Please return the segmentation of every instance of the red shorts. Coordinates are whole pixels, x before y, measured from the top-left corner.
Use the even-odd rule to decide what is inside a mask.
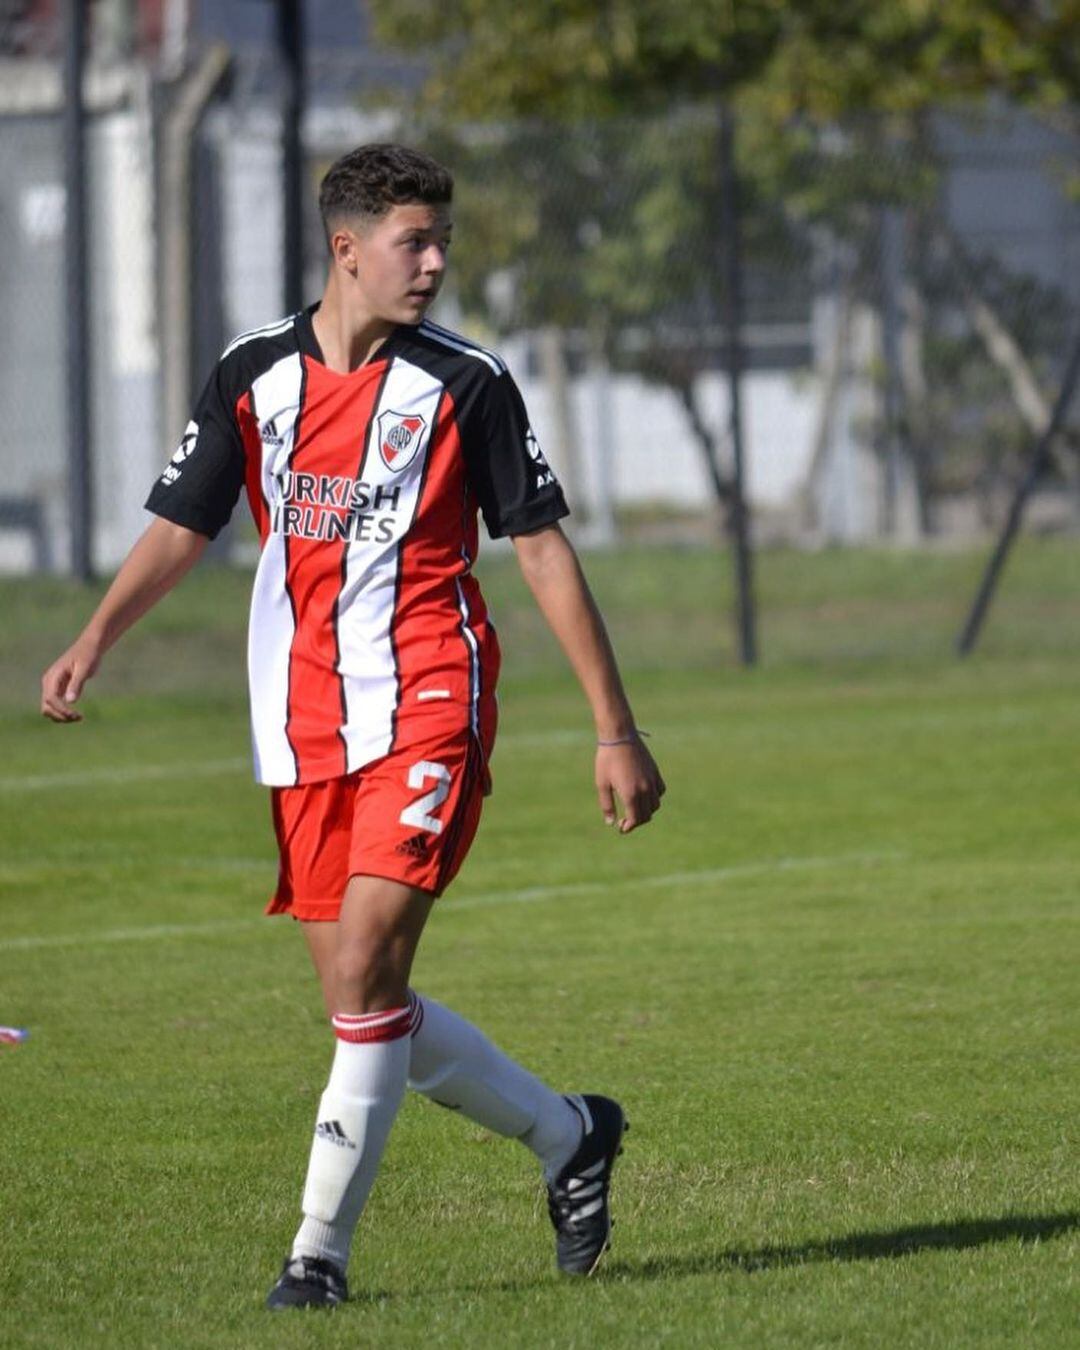
[[[483,740],[457,726],[438,733],[432,728],[403,737],[393,752],[350,775],[312,784],[272,788],[271,804],[280,857],[278,887],[265,912],[288,913],[301,920],[336,921],[347,882],[352,875],[379,875],[439,896],[460,869],[478,828],[483,798],[491,790],[487,761],[494,738],[494,707],[485,721]]]

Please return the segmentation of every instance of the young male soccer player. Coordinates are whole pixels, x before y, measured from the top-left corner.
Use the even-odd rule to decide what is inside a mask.
[[[42,712],[57,723],[81,720],[73,705],[107,649],[191,568],[246,490],[262,544],[250,608],[249,677],[256,776],[270,786],[281,871],[269,912],[293,914],[304,930],[337,1040],[331,1073],[317,1113],[299,1231],[267,1306],[332,1306],[344,1300],[351,1240],[406,1085],[500,1133],[521,1139],[543,1164],[560,1269],[588,1275],[609,1242],[608,1183],[625,1124],[619,1104],[599,1095],[560,1096],[503,1054],[462,1017],[408,988],[414,952],[432,905],[459,869],[477,828],[495,733],[498,645],[470,566],[477,553],[477,510],[493,536],[511,535],[525,577],[584,688],[597,726],[596,783],[604,819],[625,834],[651,819],[665,787],[638,733],[598,611],[558,522],[567,512],[562,492],[535,442],[518,390],[499,357],[423,318],[442,284],[450,235],[451,176],[434,161],[401,146],[371,144],[334,163],[319,190],[331,261],[322,301],[308,310],[241,336],[225,350],[147,506],[157,517],[132,549],[86,629],[43,677]]]

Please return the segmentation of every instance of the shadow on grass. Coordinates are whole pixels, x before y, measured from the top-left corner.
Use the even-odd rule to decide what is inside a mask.
[[[1007,1241],[1034,1242],[1055,1238],[1080,1229],[1080,1212],[1069,1212],[1040,1216],[1011,1215],[998,1218],[977,1218],[941,1224],[929,1224],[877,1232],[861,1232],[804,1244],[744,1250],[729,1249],[639,1260],[615,1260],[602,1268],[608,1278],[654,1279],[731,1271],[756,1272],[815,1263],[894,1259],[929,1250],[965,1250]]]
[[[798,1245],[765,1247],[757,1249],[723,1249],[634,1260],[622,1258],[603,1262],[594,1278],[600,1282],[643,1281],[741,1272],[747,1274],[822,1263],[897,1259],[925,1251],[968,1250],[996,1243],[1015,1241],[1033,1243],[1052,1239],[1080,1230],[1080,1211],[1040,1216],[1013,1215],[915,1226],[877,1232],[862,1232]],[[536,1279],[505,1279],[489,1282],[460,1284],[451,1281],[441,1292],[460,1294],[525,1293],[566,1281],[550,1270]],[[439,1285],[400,1294],[381,1290],[355,1291],[351,1303],[371,1308],[411,1299],[429,1299],[440,1292]]]

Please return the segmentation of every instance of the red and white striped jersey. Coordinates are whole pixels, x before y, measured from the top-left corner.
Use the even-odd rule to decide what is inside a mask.
[[[428,321],[395,329],[369,362],[345,376],[325,367],[312,327],[312,309],[235,339],[217,363],[175,454],[148,497],[148,510],[211,538],[225,525],[244,486],[262,543],[250,611],[248,665],[256,778],[270,786],[315,782],[353,772],[393,750],[410,719],[435,712],[478,730],[483,701],[492,696],[499,663],[498,645],[471,568],[478,548],[477,509],[493,537],[535,530],[568,514],[564,497],[530,429],[520,394],[500,357]]]

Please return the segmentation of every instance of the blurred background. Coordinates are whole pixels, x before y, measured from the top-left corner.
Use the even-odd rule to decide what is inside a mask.
[[[751,549],[875,546],[990,550],[1024,484],[1026,530],[1075,537],[1080,520],[1080,408],[1068,369],[1080,329],[1080,12],[1075,3],[870,4],[614,0],[610,3],[396,0],[0,0],[0,407],[0,571],[94,575],[113,569],[145,522],[142,506],[215,359],[231,337],[318,298],[326,264],[314,195],[334,157],[364,140],[400,138],[438,155],[455,170],[457,226],[449,285],[434,317],[500,347],[521,384],[540,442],[566,486],[580,547],[709,548],[734,538],[742,660],[755,659]],[[240,514],[216,548],[223,561],[251,563],[255,539]]]

